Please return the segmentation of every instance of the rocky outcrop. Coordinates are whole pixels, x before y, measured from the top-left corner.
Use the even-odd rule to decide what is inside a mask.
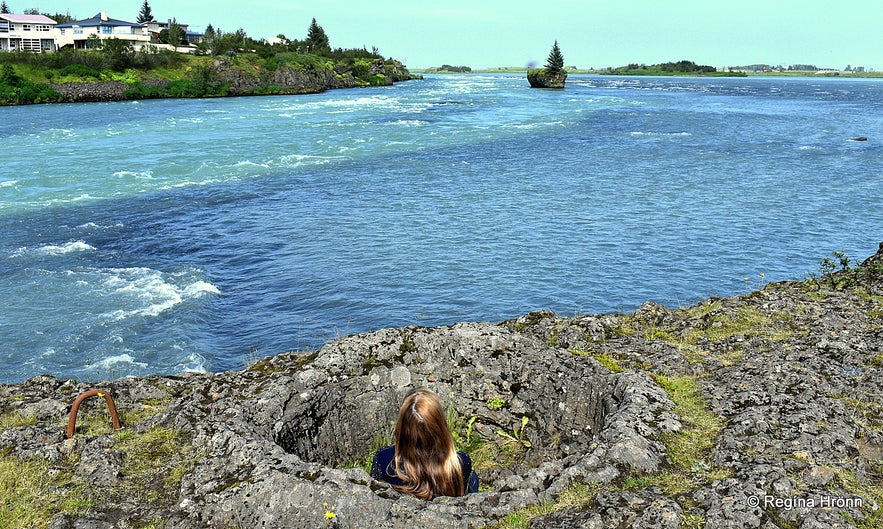
[[[282,66],[271,72],[261,70],[234,68],[231,59],[221,58],[212,62],[208,73],[212,81],[227,84],[229,95],[248,95],[264,93],[265,89],[272,93],[300,94],[311,93],[319,93],[330,89],[353,88],[360,85],[348,67],[340,65],[334,68],[317,69],[305,68],[296,69],[289,66]],[[103,81],[99,82],[83,82],[51,83],[51,88],[60,94],[64,102],[102,102],[119,101],[131,99],[127,92],[132,87],[119,81]],[[401,62],[394,61],[387,63],[382,60],[376,60],[368,67],[368,74],[374,84],[391,85],[396,82],[420,78],[412,76]],[[160,79],[154,79],[143,83],[152,86],[165,87],[170,82]]]
[[[50,86],[62,96],[64,102],[101,102],[120,101],[125,99],[125,91],[129,88],[126,84],[115,81],[108,81],[104,82],[82,82],[60,83],[52,83]]]
[[[555,72],[550,72],[548,69],[542,68],[540,69],[529,69],[527,73],[527,78],[532,88],[551,88],[564,89],[567,75],[566,71],[562,70]]]
[[[217,59],[212,64],[211,69],[218,80],[228,84],[231,95],[251,94],[263,87],[270,85],[278,87],[289,93],[318,93],[329,89],[346,88],[354,88],[356,84],[353,75],[341,68],[316,70],[310,69],[301,69],[297,70],[287,66],[281,67],[272,72],[249,71],[233,68],[230,59]]]
[[[31,418],[10,424],[0,435],[7,461],[41,460],[87,484],[85,496],[98,499],[76,513],[54,515],[52,528],[158,526],[168,527],[400,527],[459,528],[494,526],[514,515],[531,518],[530,528],[635,527],[871,527],[883,494],[883,393],[883,244],[880,252],[859,267],[812,281],[771,284],[747,296],[711,300],[678,311],[648,302],[634,313],[564,318],[541,311],[499,324],[465,323],[439,328],[406,327],[347,337],[311,353],[293,353],[267,358],[240,372],[119,380],[105,384],[119,407],[125,430],[115,433],[96,399],[72,439],[65,439],[61,424],[73,398],[93,385],[41,376],[0,390],[3,417]],[[482,492],[461,498],[413,499],[371,479],[360,464],[388,439],[403,395],[414,386],[429,386],[445,401],[457,440],[472,453],[482,481]],[[174,450],[149,452],[147,473],[134,446],[159,444],[157,431],[174,440]]]

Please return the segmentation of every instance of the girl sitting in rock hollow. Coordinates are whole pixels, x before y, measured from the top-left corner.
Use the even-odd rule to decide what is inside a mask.
[[[397,491],[423,499],[431,499],[437,496],[461,496],[478,490],[478,477],[472,469],[471,459],[466,453],[456,451],[453,438],[448,428],[443,406],[437,395],[427,388],[417,388],[409,393],[404,399],[394,431],[394,445],[381,448],[374,456],[371,471],[372,478],[390,483]]]

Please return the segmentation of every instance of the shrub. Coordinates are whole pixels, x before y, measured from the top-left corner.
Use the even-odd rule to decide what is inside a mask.
[[[71,64],[61,69],[59,73],[60,76],[77,76],[83,78],[89,78],[98,79],[102,76],[99,71],[83,64]]]
[[[61,95],[50,87],[47,83],[35,83],[27,80],[18,75],[10,64],[4,64],[0,69],[0,104],[6,105],[14,104],[44,103],[61,101]]]

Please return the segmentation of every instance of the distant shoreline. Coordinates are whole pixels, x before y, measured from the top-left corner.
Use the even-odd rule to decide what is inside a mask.
[[[711,74],[673,72],[665,74],[655,72],[650,76],[681,77],[774,77],[841,78],[883,78],[883,71],[865,72],[860,73],[840,71],[836,72],[828,71],[800,71],[780,72],[772,71],[762,72],[734,71],[732,72],[719,72]],[[474,69],[469,72],[440,71],[435,68],[408,68],[411,73],[418,74],[460,75],[481,74],[527,74],[528,67],[499,67],[497,68]],[[613,73],[607,70],[568,69],[568,74],[582,74],[617,77],[634,75],[641,76],[633,74],[621,74]]]

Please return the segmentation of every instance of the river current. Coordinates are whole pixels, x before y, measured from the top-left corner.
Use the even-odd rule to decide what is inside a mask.
[[[508,75],[434,76],[389,87],[332,91],[314,95],[0,107],[0,233],[0,382],[16,382],[38,374],[94,380],[123,376],[237,369],[260,357],[286,351],[311,349],[339,336],[387,327],[506,320],[536,309],[552,309],[564,315],[632,311],[647,299],[679,308],[709,297],[740,295],[767,282],[804,278],[818,271],[820,260],[841,249],[856,261],[873,254],[883,237],[883,80],[812,78],[640,78],[571,76],[564,91],[530,90],[524,77]]]

